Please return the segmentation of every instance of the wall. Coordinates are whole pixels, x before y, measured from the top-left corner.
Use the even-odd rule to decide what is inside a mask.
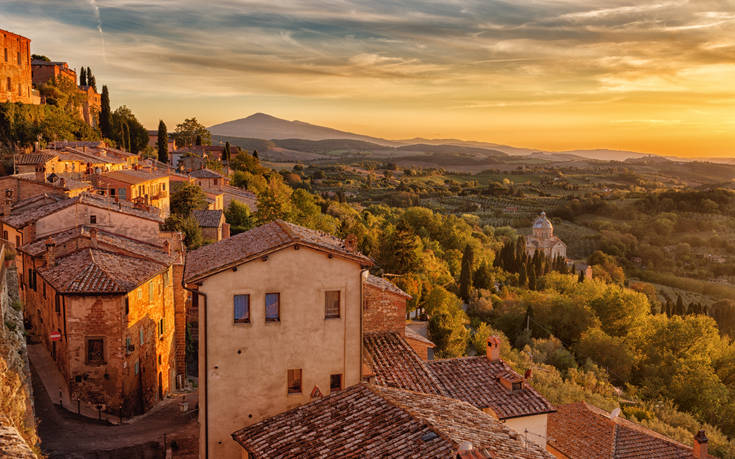
[[[405,336],[406,341],[411,347],[418,355],[421,359],[425,360],[429,360],[429,349],[433,349],[435,347],[422,341],[410,338],[411,337]]]
[[[406,297],[379,288],[365,282],[364,289],[364,313],[363,317],[365,333],[387,331],[395,331],[405,336],[406,308]]]
[[[519,433],[523,439],[526,434],[526,430],[528,431],[527,440],[536,444],[545,449],[546,447],[547,425],[547,414],[541,414],[543,415],[526,416],[508,419],[504,421],[505,425]]]
[[[187,310],[189,294],[184,288],[182,284],[183,278],[184,264],[175,264],[173,267],[173,284],[175,328],[175,367],[178,375],[186,375],[186,340]]]
[[[329,394],[330,374],[343,374],[343,387],[352,386],[360,381],[360,351],[361,269],[357,263],[303,247],[298,250],[288,247],[269,255],[267,261],[257,259],[238,267],[237,271],[227,270],[204,280],[199,290],[207,295],[207,347],[204,346],[204,299],[200,300],[200,318],[199,361],[201,452],[205,446],[205,414],[208,409],[209,429],[209,458],[240,458],[242,449],[231,438],[232,432],[268,417],[309,402],[312,389],[317,385],[323,394]],[[251,324],[233,324],[233,294],[251,294]],[[267,292],[281,292],[281,322],[265,322],[264,297]],[[341,290],[341,318],[324,319],[325,290]],[[289,394],[287,390],[287,369],[303,369],[302,394]],[[208,352],[208,368],[204,368],[204,352]],[[205,387],[205,370],[209,386]],[[205,391],[208,395],[209,407],[206,402]]]
[[[32,103],[32,72],[30,60],[30,40],[24,37],[0,29],[0,103],[7,102],[19,102],[27,104]],[[10,78],[10,88],[6,85]]]
[[[38,219],[35,225],[35,239],[40,238],[50,234],[81,225],[90,225],[90,215],[96,215],[97,227],[139,240],[157,240],[159,233],[159,222],[111,210],[84,204],[75,204],[45,217]]]

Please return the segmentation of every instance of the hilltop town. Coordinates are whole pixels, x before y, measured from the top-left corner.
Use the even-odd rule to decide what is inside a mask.
[[[629,239],[601,224],[605,242],[588,251],[568,223],[586,213],[604,214],[602,199],[548,200],[541,189],[580,187],[563,175],[530,183],[495,181],[502,176],[518,178],[529,171],[470,173],[352,158],[328,162],[266,159],[247,143],[215,137],[192,116],[169,131],[163,120],[156,130],[145,129],[126,106],[111,110],[107,85],[99,93],[92,68],[74,71],[68,63],[33,54],[30,39],[0,29],[0,129],[4,174],[0,178],[2,240],[0,247],[0,457],[138,457],[221,458],[260,457],[659,458],[735,457],[735,353],[728,305],[713,309],[700,298],[662,301],[660,289],[638,276],[652,255],[627,265]],[[641,197],[642,205],[671,212],[690,206],[733,217],[734,193],[726,188]],[[479,191],[504,203],[492,216]],[[677,216],[665,215],[656,228],[672,231]],[[521,188],[537,187],[538,195],[524,198]],[[626,209],[609,206],[619,213],[604,216],[623,219]]]

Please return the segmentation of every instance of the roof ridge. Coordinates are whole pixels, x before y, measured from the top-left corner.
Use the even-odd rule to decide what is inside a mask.
[[[113,276],[105,269],[99,264],[101,263],[95,256],[95,252],[101,252],[108,253],[121,256],[125,255],[105,251],[100,249],[90,247],[86,250],[89,250],[92,261],[95,267],[105,274],[106,277],[120,289],[127,290],[127,289],[120,285],[117,281],[114,276]]]
[[[293,231],[288,226],[287,222],[286,222],[281,219],[275,219],[273,222],[277,225],[278,225],[281,230],[284,231],[289,238],[296,241],[301,241],[301,238],[295,235]]]

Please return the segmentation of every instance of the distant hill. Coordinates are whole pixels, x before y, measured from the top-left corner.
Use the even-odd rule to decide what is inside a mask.
[[[290,121],[262,113],[256,113],[247,117],[219,124],[209,127],[210,132],[217,137],[230,138],[276,140],[283,141],[279,147],[288,150],[308,152],[314,154],[321,154],[340,151],[353,152],[364,150],[372,151],[394,147],[400,150],[419,150],[426,154],[439,155],[448,150],[453,154],[469,154],[491,158],[496,158],[508,155],[555,161],[572,161],[580,159],[587,159],[603,161],[622,161],[645,158],[653,155],[634,151],[603,149],[586,149],[563,151],[546,151],[485,142],[454,139],[429,139],[421,138],[390,140],[353,133],[316,125],[296,120]],[[707,161],[729,164],[735,163],[734,158],[708,158]],[[692,161],[692,159],[665,157],[677,161]],[[298,143],[299,141],[317,141],[321,144]],[[340,141],[353,141],[358,143],[345,143]]]

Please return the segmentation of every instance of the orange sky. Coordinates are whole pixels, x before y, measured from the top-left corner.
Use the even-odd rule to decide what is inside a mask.
[[[70,0],[62,5],[52,0],[5,0],[0,6],[1,27],[32,38],[32,52],[69,62],[71,66],[92,66],[98,81],[109,85],[114,105],[128,105],[148,127],[155,128],[162,117],[172,130],[176,123],[191,115],[209,125],[262,112],[370,135],[389,138],[429,137],[477,140],[550,150],[609,148],[685,156],[735,156],[735,14],[731,0],[517,0],[392,1],[384,0],[228,0],[205,2],[194,0]]]

